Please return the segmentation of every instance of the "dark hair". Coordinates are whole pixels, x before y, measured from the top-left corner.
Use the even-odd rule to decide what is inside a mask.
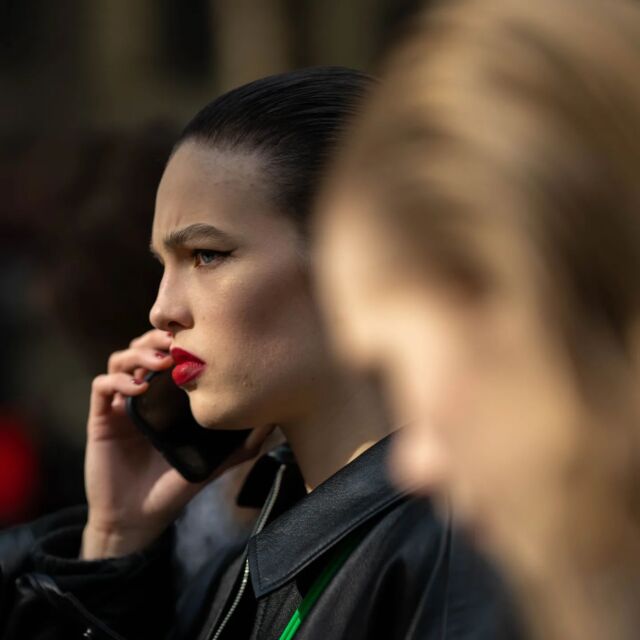
[[[185,141],[196,140],[222,150],[255,151],[263,155],[265,160],[265,171],[269,173],[277,206],[304,228],[322,174],[342,130],[357,108],[373,79],[362,72],[341,67],[315,67],[263,78],[236,88],[215,99],[201,110],[186,126],[175,145],[174,151]]]

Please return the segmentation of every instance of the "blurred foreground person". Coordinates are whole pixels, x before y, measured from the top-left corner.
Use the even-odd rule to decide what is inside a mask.
[[[177,141],[158,188],[150,245],[164,272],[150,315],[154,328],[109,357],[107,372],[94,380],[88,421],[85,478],[88,508],[59,513],[0,536],[0,636],[3,640],[87,638],[260,639],[376,639],[467,638],[491,640],[507,635],[497,580],[448,523],[438,520],[430,504],[396,488],[387,478],[385,462],[393,435],[375,389],[336,362],[329,349],[311,285],[307,217],[331,150],[371,83],[359,72],[334,67],[312,69],[261,79],[220,96],[194,117]],[[124,397],[143,395],[149,386],[142,374],[172,368],[172,380],[186,392],[195,418],[205,429],[253,430],[248,440],[211,475],[255,457],[266,436],[278,425],[289,444],[256,461],[241,492],[242,504],[262,508],[251,538],[242,549],[219,550],[186,585],[177,583],[170,553],[175,547],[175,519],[205,484],[186,481],[133,425],[124,409]]]
[[[640,370],[640,9],[635,3],[613,0],[471,0],[443,3],[440,10],[413,25],[415,29],[389,59],[385,74],[337,169],[322,207],[320,254],[329,321],[345,356],[362,369],[376,372],[386,382],[397,418],[410,423],[396,446],[395,472],[402,482],[428,490],[440,488],[477,539],[505,568],[540,639],[626,640],[640,635]]]

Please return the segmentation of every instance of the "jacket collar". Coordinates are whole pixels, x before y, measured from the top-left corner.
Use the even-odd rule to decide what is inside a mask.
[[[392,436],[387,436],[328,479],[265,527],[261,532],[251,538],[248,545],[249,568],[255,595],[258,599],[282,586],[347,535],[404,497],[404,493],[392,486],[386,472],[386,459]]]

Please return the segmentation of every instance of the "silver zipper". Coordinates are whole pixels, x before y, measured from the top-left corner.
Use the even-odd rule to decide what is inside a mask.
[[[237,608],[246,589],[249,579],[249,561],[247,557],[244,564],[242,578],[234,599],[229,609],[215,632],[213,626],[206,637],[210,640],[219,640],[220,636]],[[253,529],[252,536],[258,534],[263,528],[272,510],[281,488],[282,480],[286,465],[281,464],[278,470],[272,486],[264,506]]]

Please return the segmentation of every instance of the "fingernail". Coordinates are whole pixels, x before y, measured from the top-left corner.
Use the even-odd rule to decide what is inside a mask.
[[[144,382],[144,380],[140,380],[135,378],[132,378],[132,382],[137,385],[142,385]]]
[[[156,358],[162,359],[168,356],[167,355],[166,353],[159,352],[155,352],[155,354],[154,354]]]

